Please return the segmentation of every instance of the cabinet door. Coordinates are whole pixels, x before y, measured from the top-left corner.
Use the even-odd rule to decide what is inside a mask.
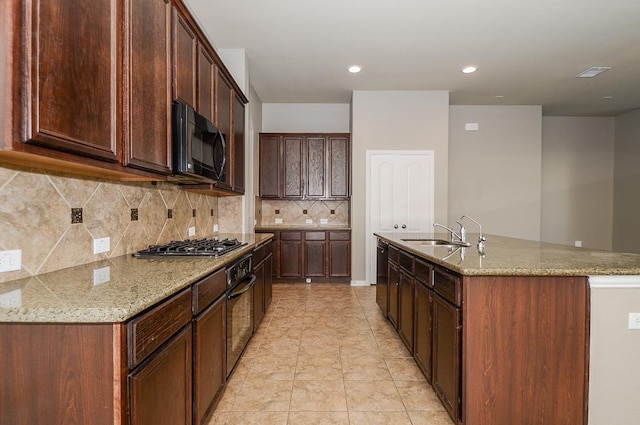
[[[190,425],[192,418],[192,332],[191,325],[188,325],[173,338],[167,345],[160,349],[148,362],[143,364],[128,376],[130,395],[129,405],[130,419],[130,425]]]
[[[215,73],[216,69],[214,61],[210,54],[202,44],[198,43],[198,61],[197,84],[197,108],[198,113],[204,116],[212,122],[215,120],[214,112],[215,86]]]
[[[328,140],[328,187],[326,197],[331,198],[348,198],[350,195],[350,146],[349,137],[345,136],[331,136]]]
[[[398,328],[398,318],[399,296],[399,292],[400,276],[399,267],[393,263],[389,263],[389,270],[388,274],[389,278],[389,294],[388,317],[389,319],[396,329]]]
[[[27,93],[23,103],[23,142],[53,149],[114,162],[119,160],[119,154],[121,111],[119,106],[122,92],[120,57],[120,2],[109,0],[96,0],[89,3],[84,0],[35,0],[25,3],[25,27],[32,31],[24,36],[30,47],[26,50],[24,76]]]
[[[150,171],[166,174],[171,174],[171,93],[170,42],[171,4],[164,0],[132,0],[126,3],[128,7],[125,11],[125,63],[127,63],[125,81],[125,134],[124,165]]]
[[[226,378],[226,299],[223,295],[194,320],[194,398],[194,424],[201,425],[205,423],[207,413],[222,390],[225,384]]]
[[[272,277],[273,269],[273,255],[269,253],[265,259],[264,265],[265,295],[265,313],[272,300],[273,296],[273,275]]]
[[[259,141],[259,194],[261,198],[278,198],[282,196],[282,183],[280,171],[282,167],[280,144],[281,137],[273,135],[265,135],[261,134]]]
[[[303,164],[303,137],[297,137],[285,136],[283,139],[283,189],[282,194],[284,198],[301,199],[304,195]]]
[[[254,322],[253,325],[254,333],[258,329],[264,316],[265,310],[265,272],[264,263],[261,263],[252,271],[256,278],[253,288],[253,318]]]
[[[233,92],[231,84],[218,68],[216,82],[216,119],[215,123],[219,130],[223,133],[226,143],[226,153],[225,157],[226,161],[225,170],[221,179],[215,186],[225,189],[232,189],[231,185],[233,150],[232,117],[232,112]]]
[[[232,142],[233,146],[232,177],[232,181],[233,191],[237,193],[244,194],[245,188],[244,174],[245,170],[245,106],[243,101],[236,95],[233,102],[233,135]]]
[[[304,253],[304,277],[326,277],[326,233],[324,232],[305,232]]]
[[[400,337],[403,341],[409,352],[413,354],[414,344],[414,288],[415,282],[412,276],[406,273],[401,269],[400,273],[399,298],[399,313],[398,332]]]
[[[418,365],[430,383],[432,379],[432,327],[432,317],[433,291],[420,281],[416,280],[415,331],[415,350],[414,357]]]
[[[280,233],[279,249],[280,253],[279,258],[279,277],[286,278],[303,278],[303,273],[302,261],[303,257],[303,249],[302,232],[296,232],[284,231]]]
[[[326,195],[326,161],[327,141],[325,137],[305,137],[304,143],[305,161],[305,193],[306,198],[324,198]]]
[[[451,417],[457,420],[460,406],[460,338],[461,334],[460,323],[460,309],[451,304],[438,295],[435,294],[433,304],[433,358],[432,381],[433,388]]]
[[[186,20],[178,10],[174,8],[173,36],[174,94],[175,99],[188,104],[196,109],[196,68],[197,46],[197,38],[194,32]]]
[[[351,277],[351,271],[350,264],[351,256],[350,249],[351,245],[350,238],[350,232],[344,231],[346,232],[329,232],[329,277]]]

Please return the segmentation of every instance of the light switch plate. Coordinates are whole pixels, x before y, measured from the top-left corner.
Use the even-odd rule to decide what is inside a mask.
[[[21,269],[21,250],[7,250],[3,251],[0,251],[0,272],[16,271]]]
[[[110,237],[107,237],[103,238],[93,239],[93,253],[96,254],[107,252],[110,250]]]
[[[628,328],[631,329],[639,329],[640,331],[640,313],[629,313],[629,319]]]
[[[7,308],[17,308],[22,307],[22,289],[19,288],[0,294],[0,307]]]

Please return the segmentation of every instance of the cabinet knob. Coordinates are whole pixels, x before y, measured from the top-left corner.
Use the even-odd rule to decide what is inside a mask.
[[[398,229],[398,225],[396,225],[398,224],[394,225],[394,229]]]
[[[406,224],[403,224],[402,227],[404,229],[406,229],[407,225],[406,227]]]

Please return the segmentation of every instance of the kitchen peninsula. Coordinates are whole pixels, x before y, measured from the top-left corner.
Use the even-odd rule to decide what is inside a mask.
[[[464,425],[526,423],[577,425],[589,423],[590,343],[590,276],[619,275],[640,275],[640,255],[597,251],[489,235],[484,253],[480,253],[473,244],[478,235],[468,235],[471,247],[434,247],[419,239],[449,239],[447,235],[388,233],[375,233],[388,255],[388,269],[378,268],[377,300],[383,312],[393,324],[454,421]]]

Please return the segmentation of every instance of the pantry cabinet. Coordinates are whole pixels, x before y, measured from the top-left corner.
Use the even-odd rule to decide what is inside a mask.
[[[348,134],[269,133],[260,133],[259,164],[260,197],[267,199],[277,199],[332,200],[349,199],[350,193],[350,138]]]

